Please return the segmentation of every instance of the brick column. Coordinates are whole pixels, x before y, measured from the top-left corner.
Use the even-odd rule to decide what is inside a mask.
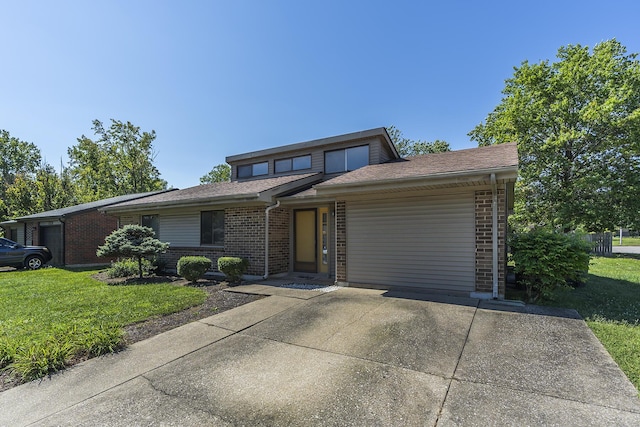
[[[346,201],[340,201],[336,203],[336,213],[335,211],[336,219],[336,282],[347,282],[347,256],[346,249],[347,251],[346,232]]]
[[[225,209],[225,241],[224,250],[225,256],[233,256],[242,257],[248,259],[250,263],[249,268],[247,273],[251,275],[264,275],[265,217],[265,207],[259,206],[257,207],[235,207]]]
[[[475,292],[491,293],[493,288],[492,264],[493,254],[492,228],[493,224],[492,209],[492,190],[475,191],[475,273],[476,279]],[[498,291],[499,297],[504,297],[506,284],[506,240],[506,203],[504,186],[498,189]]]
[[[285,273],[289,272],[290,246],[289,230],[290,220],[290,209],[280,207],[271,211],[269,219],[269,274]]]

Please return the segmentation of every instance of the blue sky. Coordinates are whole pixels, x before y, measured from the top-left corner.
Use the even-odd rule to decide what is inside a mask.
[[[170,186],[181,188],[197,185],[201,176],[230,155],[393,124],[411,139],[447,140],[455,150],[474,146],[466,134],[499,103],[504,81],[522,61],[554,60],[558,47],[570,44],[592,45],[615,37],[632,52],[640,52],[640,1],[519,1],[334,1],[274,0],[184,1],[21,0],[0,3],[0,127],[19,139],[35,143],[49,162],[57,167],[80,135],[92,136],[91,123],[94,118],[108,123],[111,118],[131,122],[145,130],[156,130],[156,165]]]

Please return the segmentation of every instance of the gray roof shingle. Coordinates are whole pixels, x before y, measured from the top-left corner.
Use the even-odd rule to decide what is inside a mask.
[[[367,166],[326,181],[314,187],[321,189],[328,189],[333,186],[363,184],[394,180],[429,178],[434,178],[466,172],[506,169],[516,169],[518,164],[518,156],[516,143],[503,144],[411,157],[387,163]]]
[[[238,182],[221,182],[209,184],[204,184],[184,189],[117,204],[109,206],[106,210],[119,210],[125,208],[141,208],[148,206],[174,205],[182,203],[232,200],[237,199],[258,199],[263,193],[271,193],[275,196],[282,192],[291,191],[290,187],[298,182],[302,186],[307,186],[321,179],[322,173],[310,173]]]
[[[101,208],[111,205],[124,202],[142,198],[150,196],[162,194],[174,191],[172,190],[160,190],[162,191],[157,191],[124,195],[72,206],[43,212],[29,215],[17,218],[19,220],[27,220],[47,218],[60,218],[68,215]]]

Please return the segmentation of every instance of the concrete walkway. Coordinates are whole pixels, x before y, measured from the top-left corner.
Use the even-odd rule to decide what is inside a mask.
[[[0,426],[135,426],[158,425],[203,426],[259,425],[381,425],[388,426],[547,425],[640,426],[640,402],[636,391],[575,311],[496,304],[469,299],[419,296],[348,288],[329,293],[252,285],[235,290],[273,295],[135,344],[119,354],[93,359],[43,381],[26,384],[0,393]]]

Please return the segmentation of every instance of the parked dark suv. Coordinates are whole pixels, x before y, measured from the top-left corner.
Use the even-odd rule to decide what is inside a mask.
[[[0,238],[0,267],[5,267],[26,268],[34,270],[38,269],[52,259],[52,255],[48,248],[41,246],[24,246],[8,239],[4,238]]]

